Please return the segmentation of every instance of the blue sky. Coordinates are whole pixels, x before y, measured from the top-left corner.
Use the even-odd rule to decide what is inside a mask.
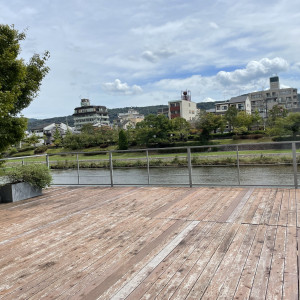
[[[49,50],[51,55],[48,64],[51,70],[43,82],[39,95],[23,113],[26,117],[41,118],[69,115],[73,113],[74,107],[79,106],[81,98],[89,98],[92,104],[105,106],[109,108],[166,104],[171,100],[179,99],[181,90],[191,90],[193,101],[197,102],[226,99],[244,93],[269,87],[268,77],[278,73],[281,85],[300,89],[300,61],[299,57],[300,41],[300,5],[298,0],[259,1],[229,0],[209,1],[191,0],[187,1],[167,0],[62,0],[12,0],[8,1],[0,0],[0,22],[4,24],[14,24],[16,29],[21,31],[27,28],[27,38],[22,44],[22,56],[26,61],[35,53],[41,53],[45,50]]]

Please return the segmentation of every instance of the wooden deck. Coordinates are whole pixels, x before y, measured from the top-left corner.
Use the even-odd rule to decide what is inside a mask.
[[[0,204],[0,299],[7,299],[190,299],[299,299],[299,264],[298,251],[300,216],[300,190],[268,188],[261,189],[249,188],[232,188],[118,187],[114,188],[86,187],[62,187],[48,189],[43,196],[13,204]]]

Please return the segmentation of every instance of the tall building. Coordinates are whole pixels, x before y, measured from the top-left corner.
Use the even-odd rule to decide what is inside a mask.
[[[95,126],[101,127],[102,126],[109,126],[109,120],[108,111],[106,107],[104,106],[95,106],[90,104],[90,100],[88,99],[81,99],[81,105],[80,107],[76,107],[73,114],[75,130],[80,131],[83,125],[87,124],[91,124]]]
[[[180,117],[186,119],[187,121],[191,121],[195,119],[197,115],[197,107],[196,103],[191,101],[191,92],[189,91],[182,91],[181,94],[181,100],[169,101],[169,119],[173,119],[177,117]]]

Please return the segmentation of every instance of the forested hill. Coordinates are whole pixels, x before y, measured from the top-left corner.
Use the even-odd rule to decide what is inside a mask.
[[[130,107],[118,108],[108,109],[109,117],[110,121],[116,120],[119,113],[123,113],[128,112],[129,109],[134,109],[138,111],[140,113],[145,115],[146,116],[150,114],[157,114],[158,111],[169,106],[165,105],[156,105],[156,106],[134,107]],[[43,128],[44,127],[52,123],[68,123],[69,127],[74,125],[73,116],[69,115],[70,116],[56,117],[44,119],[29,119],[28,122],[28,130],[37,129]],[[215,107],[215,102],[199,102],[201,103],[197,103],[197,108],[207,110]]]

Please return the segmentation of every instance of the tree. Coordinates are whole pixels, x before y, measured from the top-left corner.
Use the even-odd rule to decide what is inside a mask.
[[[53,140],[54,138],[53,142],[56,147],[60,146],[62,143],[62,138],[60,132],[58,128],[58,126],[56,126],[55,131],[53,135]]]
[[[293,136],[295,138],[297,134],[300,134],[300,113],[290,113],[287,117],[282,119],[283,121],[283,125],[284,129],[288,130]]]
[[[250,128],[253,123],[253,118],[251,114],[248,114],[244,111],[239,111],[236,118],[236,126],[239,127],[243,127],[247,129],[248,130],[250,130]]]
[[[196,125],[197,129],[202,129],[202,132],[200,136],[200,140],[203,142],[208,141],[212,132],[216,132],[218,128],[219,129],[223,132],[225,123],[223,118],[221,115],[217,115],[213,113],[208,113],[204,111],[205,112],[201,111],[199,115],[199,119]]]
[[[36,147],[36,145],[39,141],[39,138],[34,132],[33,134],[25,139],[25,143],[26,142],[31,145],[35,145],[33,146]]]
[[[236,126],[236,122],[238,111],[236,107],[234,106],[230,106],[226,112],[224,116],[225,120],[228,122],[229,128],[230,133],[234,128]]]
[[[118,144],[119,150],[127,150],[128,148],[128,141],[127,136],[124,130],[122,128],[119,133],[119,139]]]
[[[37,95],[40,88],[41,82],[44,77],[48,73],[49,69],[45,64],[49,56],[49,52],[45,52],[41,58],[38,54],[34,54],[29,61],[29,63],[25,63],[24,60],[18,57],[21,51],[20,43],[26,36],[24,32],[19,33],[13,26],[3,25],[0,24],[0,110],[0,152],[2,152],[11,145],[19,141],[24,137],[24,133],[27,126],[27,120],[23,117],[19,115],[23,109],[27,107]]]
[[[267,125],[271,127],[275,125],[275,121],[279,118],[283,118],[287,117],[288,113],[288,110],[285,108],[277,104],[278,105],[274,105],[268,112],[268,116]]]
[[[138,123],[137,122],[136,128],[137,140],[139,144],[158,143],[164,142],[168,141],[169,132],[171,127],[169,119],[166,116],[162,115],[147,115],[144,120]]]
[[[187,122],[184,118],[178,117],[173,119],[170,121],[171,125],[170,123],[172,133],[175,135],[175,139],[177,136],[179,140],[187,140],[190,130],[191,126],[189,122]]]

